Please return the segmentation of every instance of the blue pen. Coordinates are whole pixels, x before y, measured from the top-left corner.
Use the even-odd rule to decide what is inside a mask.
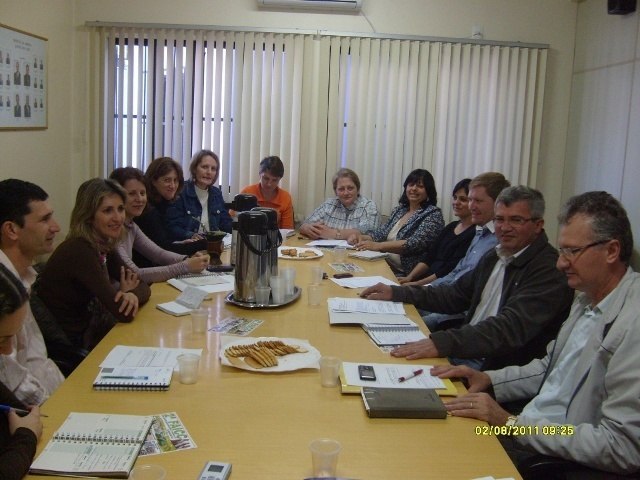
[[[100,378],[107,379],[117,379],[136,380],[148,380],[149,376],[120,376],[104,375]]]
[[[8,412],[13,411],[17,413],[18,414],[25,415],[29,415],[30,411],[9,406],[8,405],[0,404],[0,412]],[[48,417],[47,415],[41,414],[39,415],[43,417]]]

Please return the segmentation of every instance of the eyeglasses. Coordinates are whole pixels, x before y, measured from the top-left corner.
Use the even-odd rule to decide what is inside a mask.
[[[518,216],[512,217],[508,217],[496,216],[493,220],[495,225],[501,226],[506,223],[513,227],[519,227],[530,221],[535,222],[541,219],[537,217],[526,218]]]
[[[569,261],[573,261],[577,259],[579,255],[588,249],[595,246],[604,244],[610,241],[610,239],[606,239],[591,243],[584,246],[578,247],[561,247],[557,249],[560,256],[562,256]]]

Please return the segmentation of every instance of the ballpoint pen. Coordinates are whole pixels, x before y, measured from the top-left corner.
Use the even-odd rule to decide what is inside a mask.
[[[13,411],[19,414],[23,415],[27,415],[31,412],[30,411],[13,407],[12,407],[8,405],[0,404],[0,412],[6,412]],[[41,417],[48,417],[48,416],[44,414],[40,414]]]
[[[148,380],[149,376],[118,376],[108,375],[104,375],[100,378],[107,379],[117,379],[136,380]]]
[[[423,369],[419,369],[414,371],[409,375],[400,377],[399,377],[398,381],[401,382],[403,382],[410,379],[415,377],[423,373]]]

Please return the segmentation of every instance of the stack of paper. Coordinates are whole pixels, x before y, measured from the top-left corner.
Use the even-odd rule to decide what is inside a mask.
[[[393,325],[410,325],[413,323],[405,314],[405,310],[403,304],[398,302],[370,300],[357,298],[332,297],[328,299],[329,315],[329,320],[331,325],[341,324],[346,325],[350,324],[355,325],[360,325],[370,323]]]

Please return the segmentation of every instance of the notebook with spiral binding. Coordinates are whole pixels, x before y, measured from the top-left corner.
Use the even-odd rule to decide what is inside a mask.
[[[130,472],[151,426],[153,417],[147,416],[72,412],[57,431],[31,466],[30,473],[45,475],[86,476],[113,478],[128,478]]]
[[[173,368],[169,367],[132,367],[134,368],[102,367],[92,386],[97,390],[119,390],[142,391],[155,391],[168,390],[172,377]]]
[[[402,345],[411,342],[422,340],[426,337],[415,323],[411,322],[411,325],[399,325],[377,324],[370,323],[364,324],[361,326],[378,346],[387,346]]]

